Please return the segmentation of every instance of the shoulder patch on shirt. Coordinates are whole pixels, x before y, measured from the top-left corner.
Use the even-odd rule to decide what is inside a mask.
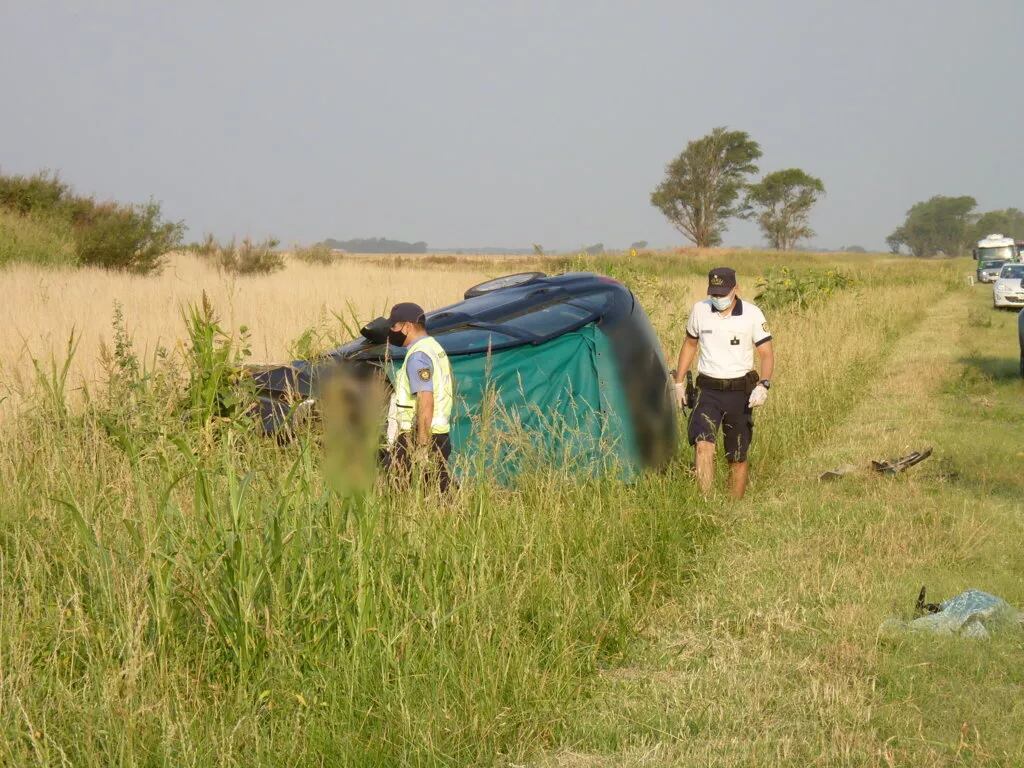
[[[762,330],[766,333],[769,333],[769,329],[768,324],[767,322],[763,322],[761,325]]]
[[[432,373],[431,369],[426,367],[419,370],[418,373],[419,378],[423,381],[428,381],[431,379]]]

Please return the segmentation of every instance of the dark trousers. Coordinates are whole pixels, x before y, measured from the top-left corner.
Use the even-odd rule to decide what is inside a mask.
[[[404,432],[397,437],[395,445],[383,455],[383,465],[393,483],[408,486],[412,478],[412,458],[416,448],[412,433]],[[450,434],[432,434],[429,459],[423,469],[423,478],[426,483],[437,482],[439,488],[442,493],[447,493],[452,483],[448,462],[451,451]]]
[[[735,463],[746,461],[754,430],[752,409],[748,405],[749,394],[744,390],[723,391],[712,389],[700,388],[688,424],[688,436],[690,445],[694,445],[699,441],[715,443],[718,432],[721,428],[727,461]]]

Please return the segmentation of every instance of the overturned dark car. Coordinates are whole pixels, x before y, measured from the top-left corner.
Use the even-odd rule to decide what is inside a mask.
[[[474,459],[485,448],[503,474],[514,474],[523,463],[525,450],[556,464],[600,471],[613,470],[628,478],[643,468],[663,468],[676,452],[676,413],[669,374],[656,336],[646,314],[630,290],[617,280],[590,273],[571,273],[552,276],[531,272],[500,277],[468,289],[463,301],[426,313],[426,328],[448,353],[456,385],[456,404],[452,419],[452,459],[459,473],[473,472]],[[390,386],[407,350],[387,344],[388,323],[380,317],[361,328],[361,336],[315,360],[251,369],[257,390],[260,422],[267,435],[287,435],[298,417],[307,418],[342,372],[349,379],[380,381]],[[379,425],[383,440],[385,414],[380,412]]]

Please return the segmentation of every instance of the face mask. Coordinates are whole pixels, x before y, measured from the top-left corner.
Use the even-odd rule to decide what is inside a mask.
[[[711,297],[711,301],[715,309],[719,311],[723,311],[729,308],[729,307],[733,302],[733,296],[729,295],[724,297]]]
[[[408,335],[400,331],[391,330],[388,334],[388,343],[393,346],[405,347]]]

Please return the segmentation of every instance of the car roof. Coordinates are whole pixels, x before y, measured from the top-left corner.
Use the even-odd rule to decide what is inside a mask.
[[[427,312],[425,318],[427,331],[436,338],[449,355],[471,354],[543,342],[601,319],[611,313],[631,310],[634,300],[630,291],[621,283],[609,277],[585,272],[574,272],[551,276],[539,276],[524,284],[500,288]],[[330,352],[333,359],[378,360],[388,355],[395,360],[404,359],[405,349],[358,338]]]

